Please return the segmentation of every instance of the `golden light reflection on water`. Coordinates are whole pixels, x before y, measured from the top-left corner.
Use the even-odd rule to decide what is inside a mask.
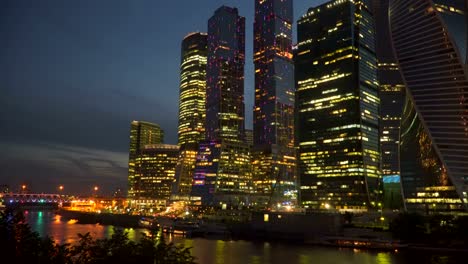
[[[325,248],[302,245],[290,245],[286,243],[271,243],[240,241],[228,241],[204,239],[200,238],[188,239],[178,235],[172,236],[167,235],[166,241],[192,248],[191,252],[196,258],[197,263],[204,264],[220,263],[235,264],[253,263],[290,264],[296,263],[305,264],[311,263],[330,264],[338,263],[357,264],[398,264],[407,263],[406,258],[402,253],[386,252],[371,252],[364,250]],[[26,217],[32,228],[42,236],[50,236],[59,244],[68,243],[73,244],[78,241],[78,233],[84,234],[88,232],[96,239],[109,238],[115,231],[113,226],[72,224],[62,217],[58,217],[52,212],[28,212]],[[450,260],[440,256],[434,258],[433,254],[417,255],[421,259],[420,263],[443,263]],[[147,229],[137,229],[125,229],[129,234],[130,239],[137,241],[142,237],[142,233],[150,234]]]
[[[390,253],[386,252],[378,252],[376,256],[376,264],[390,264],[392,263],[392,259]]]
[[[55,215],[54,219],[54,223],[56,224],[60,224],[61,222],[61,216],[59,215]]]
[[[223,240],[220,240],[216,241],[216,263],[219,264],[224,264],[225,260],[224,252],[225,248],[225,242]]]

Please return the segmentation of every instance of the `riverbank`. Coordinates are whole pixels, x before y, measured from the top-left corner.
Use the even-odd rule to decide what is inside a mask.
[[[217,222],[203,222],[176,220],[172,218],[154,218],[155,226],[161,227],[166,233],[182,235],[189,238],[202,238],[227,241],[238,240],[265,242],[285,242],[297,244],[344,248],[352,248],[370,250],[393,251],[411,250],[449,252],[468,252],[467,248],[449,247],[436,247],[430,244],[421,244],[407,243],[392,239],[391,232],[363,228],[345,227],[336,215],[315,214],[307,215],[274,215],[276,219],[282,219],[286,221],[277,221],[260,219],[258,215],[253,214],[251,221],[246,223],[234,222],[221,223]],[[56,212],[66,220],[75,219],[80,224],[93,224],[110,225],[131,228],[141,228],[141,216],[71,211],[61,210]]]
[[[87,212],[75,211],[60,209],[55,212],[64,218],[64,220],[76,220],[80,224],[92,224],[111,225],[121,227],[136,228],[140,227],[139,222],[142,216],[122,214],[99,213]]]

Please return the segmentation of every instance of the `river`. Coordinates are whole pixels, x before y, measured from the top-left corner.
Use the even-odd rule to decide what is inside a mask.
[[[381,251],[370,251],[344,248],[344,249],[293,244],[289,243],[255,242],[238,240],[234,241],[213,240],[200,238],[189,239],[179,236],[168,236],[167,240],[191,248],[192,254],[196,257],[199,264],[273,264],[292,264],[296,263],[305,264],[313,263],[322,264],[422,264],[426,263],[437,264],[468,263],[468,255],[464,254],[440,252],[422,251],[389,252]],[[60,216],[50,211],[25,211],[25,217],[31,227],[42,236],[49,236],[59,243],[75,243],[78,239],[77,234],[89,232],[95,238],[111,237],[115,227],[99,225],[84,225],[62,220]],[[137,241],[147,230],[128,228],[127,231],[130,239]]]

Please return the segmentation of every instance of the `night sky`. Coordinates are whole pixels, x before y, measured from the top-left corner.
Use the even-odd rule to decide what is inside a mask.
[[[165,143],[177,144],[177,137],[180,43],[186,34],[193,31],[206,31],[208,19],[220,5],[237,6],[241,15],[246,17],[246,76],[245,80],[246,128],[252,128],[253,86],[252,35],[254,8],[254,0],[167,0],[81,0],[77,1],[51,0],[2,0],[0,4],[0,136],[0,185],[8,184],[12,191],[16,191],[19,185],[25,183],[33,192],[56,193],[58,185],[63,184],[66,193],[91,194],[93,185],[98,185],[102,194],[109,194],[120,186],[126,192],[129,133],[130,120],[143,120],[160,124],[165,132]],[[295,22],[308,8],[326,1],[322,0],[298,0],[294,2]]]

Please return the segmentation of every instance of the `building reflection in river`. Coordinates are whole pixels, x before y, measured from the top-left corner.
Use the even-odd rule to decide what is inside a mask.
[[[400,264],[429,263],[433,264],[466,263],[466,253],[459,254],[427,251],[395,252],[356,250],[345,248],[321,247],[283,242],[270,242],[234,241],[212,240],[200,238],[188,239],[180,236],[168,235],[165,240],[191,248],[192,253],[197,259],[198,264],[243,264],[247,263],[256,264],[294,264],[298,263],[303,264],[315,263],[326,264]],[[78,239],[77,233],[84,234],[88,232],[95,238],[101,239],[111,237],[116,227],[97,225],[84,225],[65,221],[51,211],[38,212],[30,211],[25,214],[26,219],[33,229],[43,236],[51,236],[58,243],[75,243]],[[132,241],[138,241],[148,231],[144,229],[135,229],[129,228],[125,230]]]

